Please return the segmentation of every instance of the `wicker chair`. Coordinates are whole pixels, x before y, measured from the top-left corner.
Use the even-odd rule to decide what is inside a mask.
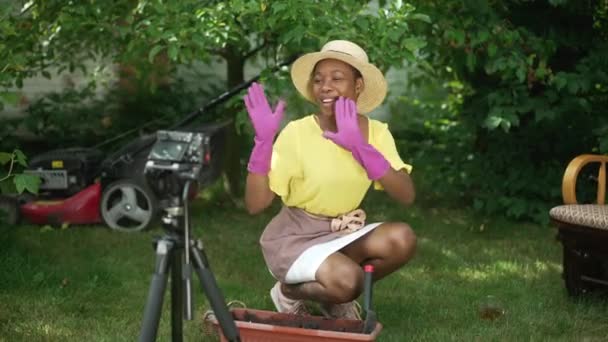
[[[606,187],[606,164],[608,160],[608,156],[586,154],[575,157],[568,165],[564,174],[562,184],[562,194],[564,204],[551,209],[549,214],[552,222],[558,229],[557,237],[563,247],[563,276],[568,294],[575,296],[583,294],[593,290],[608,290],[608,207],[605,203]],[[597,179],[597,192],[596,203],[590,204],[578,204],[576,190],[577,179],[582,168],[591,163],[599,163],[599,169]]]

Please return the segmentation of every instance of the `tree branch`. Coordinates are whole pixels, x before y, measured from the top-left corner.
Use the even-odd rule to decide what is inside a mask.
[[[11,159],[8,172],[6,176],[2,178],[0,178],[0,182],[7,180],[10,176],[11,176],[14,163],[15,156],[14,152],[13,155]]]
[[[248,52],[244,54],[243,59],[247,59],[252,56],[254,55],[261,50],[268,46],[267,41],[264,41],[261,45],[256,47]]]

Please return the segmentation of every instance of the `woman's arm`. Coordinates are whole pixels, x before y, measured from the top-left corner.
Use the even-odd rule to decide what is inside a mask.
[[[275,195],[271,190],[269,186],[269,180],[268,175],[249,173],[246,180],[245,199],[245,203],[248,213],[254,215],[259,213],[271,205]]]
[[[270,170],[273,146],[274,139],[279,130],[280,124],[284,114],[285,105],[285,101],[279,101],[274,112],[272,110],[265,95],[261,85],[255,82],[249,87],[247,95],[244,98],[246,108],[255,131],[254,146],[249,159],[248,166],[249,173],[246,180],[245,201],[247,211],[251,214],[257,214],[269,206],[272,202],[274,195],[269,186],[269,181],[268,174]]]
[[[404,171],[397,171],[391,168],[390,168],[383,177],[377,180],[383,187],[386,192],[394,199],[406,206],[411,205],[415,199],[415,188],[412,179],[408,173]]]

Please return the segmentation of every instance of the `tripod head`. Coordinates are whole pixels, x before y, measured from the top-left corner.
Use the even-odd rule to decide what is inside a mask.
[[[155,143],[150,150],[144,170],[148,183],[159,197],[172,196],[181,196],[181,189],[186,181],[197,181],[200,177],[203,169],[209,166],[211,160],[210,137],[202,132],[172,131],[161,130],[157,132]]]
[[[162,217],[164,229],[180,231],[187,230],[188,226],[183,224],[177,217],[186,217],[188,201],[198,191],[197,184],[204,169],[210,165],[211,158],[210,137],[202,132],[172,131],[161,130],[157,132],[156,141],[149,153],[144,170],[144,174],[148,184],[158,198],[162,209],[167,213]]]
[[[229,127],[234,123],[230,120],[222,122],[208,123],[194,127],[175,130],[159,130],[156,134],[146,160],[143,173],[147,183],[157,197],[161,209],[175,207],[183,195],[183,190],[186,183],[191,182],[190,197],[191,200],[200,188],[210,184],[221,175],[222,167],[224,163],[224,153]]]

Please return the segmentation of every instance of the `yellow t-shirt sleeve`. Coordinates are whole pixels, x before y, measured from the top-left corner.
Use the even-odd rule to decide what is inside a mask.
[[[299,158],[299,153],[297,143],[298,140],[295,135],[297,133],[289,123],[280,133],[273,146],[273,152],[271,162],[271,168],[269,174],[269,186],[271,190],[279,196],[284,197],[289,194],[289,189],[292,179],[300,174],[301,168]]]
[[[388,125],[384,123],[379,123],[373,135],[373,139],[371,143],[387,160],[393,169],[398,171],[403,170],[409,173],[411,173],[413,167],[402,160],[397,150],[394,139],[388,128]],[[383,186],[378,181],[374,181],[374,189],[379,190],[383,190]]]

